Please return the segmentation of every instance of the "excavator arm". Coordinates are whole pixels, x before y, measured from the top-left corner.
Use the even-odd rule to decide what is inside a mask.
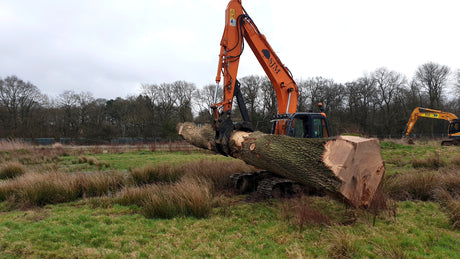
[[[240,58],[244,48],[244,39],[246,41],[270,80],[276,93],[278,104],[278,114],[296,113],[299,92],[296,84],[289,70],[284,66],[279,58],[273,50],[263,34],[261,34],[256,25],[244,9],[240,0],[231,0],[227,6],[225,18],[225,27],[220,45],[221,47],[219,57],[218,69],[216,79],[216,94],[222,75],[224,93],[222,102],[216,103],[217,95],[214,96],[214,103],[211,107],[213,111],[213,115],[215,119],[216,137],[217,142],[223,141],[224,143],[233,129],[233,124],[230,117],[234,97],[236,96],[241,110],[246,110],[242,105],[241,94],[238,81],[236,80]],[[286,129],[284,120],[280,120],[276,125],[275,134],[285,134]],[[243,115],[244,120],[248,116]]]
[[[420,117],[445,120],[452,122],[455,120],[458,120],[458,118],[455,114],[438,110],[431,109],[418,107],[413,110],[413,111],[410,117],[406,126],[405,135],[409,136],[415,125],[415,124]]]

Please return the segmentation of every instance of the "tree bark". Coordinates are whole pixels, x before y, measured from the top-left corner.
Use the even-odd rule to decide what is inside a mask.
[[[384,175],[385,169],[378,140],[351,136],[340,136],[336,138],[318,139],[295,138],[282,135],[272,135],[259,132],[252,132],[234,131],[230,137],[229,146],[233,157],[240,159],[249,164],[298,182],[304,185],[323,190],[329,194],[355,207],[368,207]],[[214,137],[215,133],[211,126],[199,127],[192,123],[184,123],[177,126],[179,133],[185,140],[194,145],[203,148],[216,151]]]

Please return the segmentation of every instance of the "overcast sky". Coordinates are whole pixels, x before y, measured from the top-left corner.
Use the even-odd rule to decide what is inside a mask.
[[[224,25],[224,14],[228,0],[59,0],[0,0],[0,78],[13,74],[36,85],[43,93],[53,97],[67,90],[92,92],[95,98],[116,98],[140,93],[140,84],[145,83],[169,83],[180,79],[194,83],[199,87],[214,83],[217,68],[219,45]],[[243,5],[283,62],[291,71],[296,79],[305,79],[316,76],[331,78],[340,83],[352,81],[366,73],[383,66],[404,74],[411,78],[419,65],[431,61],[448,66],[454,71],[460,68],[459,0],[387,0],[383,1],[367,0],[244,0]],[[239,77],[265,74],[248,47],[240,60]]]

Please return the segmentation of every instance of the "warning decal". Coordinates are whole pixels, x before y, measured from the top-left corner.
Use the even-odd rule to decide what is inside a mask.
[[[235,9],[230,9],[230,25],[232,26],[236,26],[235,11]]]

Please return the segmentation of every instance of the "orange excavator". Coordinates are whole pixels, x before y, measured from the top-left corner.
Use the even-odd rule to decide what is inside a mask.
[[[227,6],[225,18],[225,26],[220,45],[221,46],[216,81],[216,88],[212,108],[215,121],[216,139],[217,147],[221,153],[225,155],[230,153],[226,148],[230,133],[234,130],[252,131],[252,127],[249,122],[249,117],[240,88],[240,84],[237,79],[238,68],[245,41],[249,46],[270,80],[275,91],[278,104],[278,112],[273,118],[272,134],[276,134],[307,138],[322,138],[329,137],[328,123],[321,102],[319,106],[320,113],[306,112],[296,112],[297,107],[299,91],[290,71],[285,67],[268,42],[266,38],[259,30],[242,5],[241,0],[231,0]],[[244,122],[234,123],[231,118],[231,112],[234,98],[235,96]],[[222,75],[223,79],[223,100],[217,103],[217,94]]]
[[[318,104],[320,112],[297,112],[297,106],[299,93],[298,88],[290,71],[285,67],[268,42],[266,38],[259,30],[242,5],[240,0],[231,0],[227,7],[225,17],[225,27],[221,41],[215,93],[214,102],[211,106],[215,120],[214,124],[216,148],[222,155],[229,155],[228,143],[231,132],[235,130],[252,132],[253,129],[249,121],[249,117],[237,77],[239,62],[246,42],[249,46],[270,80],[276,93],[278,108],[277,114],[272,118],[272,134],[284,135],[301,138],[325,138],[330,136],[327,119],[322,104]],[[258,172],[237,174],[232,176],[236,188],[243,193],[254,191],[264,196],[270,196],[274,193],[283,193],[282,196],[291,193],[297,193],[300,185],[289,179],[281,178],[265,171]],[[235,96],[243,122],[233,122],[231,114],[233,103]],[[217,93],[223,76],[223,98],[222,102],[217,102]]]
[[[460,120],[455,114],[438,110],[426,108],[417,107],[413,111],[409,119],[404,133],[407,138],[412,131],[416,123],[419,118],[427,118],[445,120],[449,122],[448,135],[449,139],[442,141],[441,145],[460,145]]]

